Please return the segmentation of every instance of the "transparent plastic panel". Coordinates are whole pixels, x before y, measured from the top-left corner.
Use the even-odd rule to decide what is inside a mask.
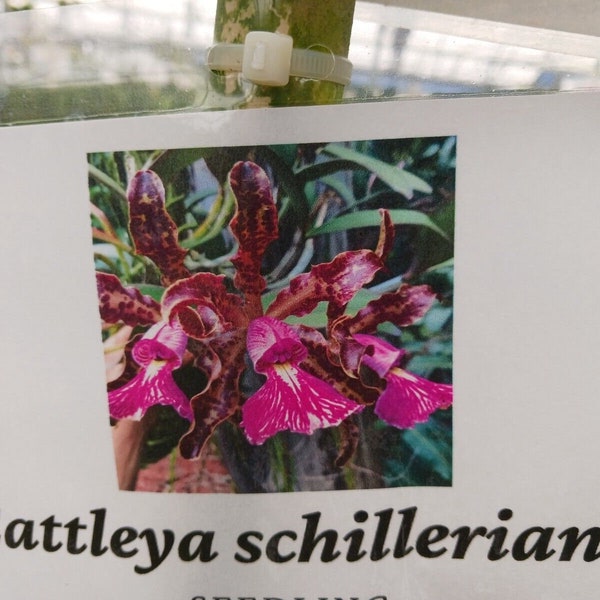
[[[236,73],[212,73],[206,66],[206,51],[214,42],[217,0],[152,0],[122,0],[57,6],[39,2],[30,10],[0,12],[0,125],[191,111],[229,109],[244,106],[264,106],[269,100],[253,103],[257,96],[255,87]],[[401,8],[377,2],[356,1],[349,56],[354,66],[352,80],[334,100],[344,102],[491,94],[557,92],[600,88],[600,38],[596,37],[531,28]],[[303,97],[292,103],[311,103]],[[327,40],[322,40],[326,52]]]

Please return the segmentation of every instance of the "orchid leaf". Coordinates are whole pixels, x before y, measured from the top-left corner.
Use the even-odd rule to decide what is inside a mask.
[[[165,288],[161,287],[163,286],[148,284],[133,284],[130,286],[139,290],[142,295],[148,296],[159,302],[161,301]]]
[[[205,219],[193,232],[190,237],[182,242],[182,246],[188,249],[195,248],[204,244],[222,233],[235,208],[235,199],[232,193],[224,193],[220,189]]]
[[[145,168],[151,169],[160,176],[163,181],[167,182],[172,181],[178,173],[196,161],[211,155],[215,152],[214,148],[188,148],[182,149],[167,150],[156,154],[150,164],[145,165]]]
[[[395,191],[400,193],[409,199],[413,197],[415,191],[426,193],[431,193],[432,189],[427,182],[398,166],[387,163],[347,147],[337,144],[328,144],[324,149],[324,151],[339,158],[350,161],[372,172]]]
[[[454,250],[453,247],[455,202],[453,200],[444,202],[432,213],[430,218],[439,228],[445,232],[444,241],[430,229],[424,228],[419,230],[416,242],[415,261],[414,269],[416,273],[422,272],[432,266],[445,261],[453,257]]]
[[[152,297],[144,295],[132,287],[124,287],[115,275],[103,273],[96,273],[96,277],[101,318],[107,323],[117,323],[122,322],[127,325],[133,326],[153,324],[159,320],[161,315],[160,306]]]
[[[107,232],[99,229],[95,227],[92,227],[92,233],[93,239],[99,241],[104,242],[110,244],[116,248],[123,251],[127,252],[131,252],[131,249],[111,232]]]
[[[379,226],[381,220],[380,211],[375,210],[364,210],[345,214],[338,217],[334,218],[320,226],[312,229],[307,232],[307,237],[312,237],[323,234],[349,230],[350,229]],[[446,233],[431,220],[428,216],[421,212],[416,210],[393,209],[388,211],[394,225],[411,225],[427,227],[441,236],[447,238]]]
[[[413,449],[414,455],[429,464],[431,469],[447,481],[451,481],[452,477],[452,451],[450,435],[433,417],[425,423],[419,424],[412,429],[405,430],[403,434],[403,440]]]
[[[120,198],[125,201],[127,197],[126,192],[122,186],[111,177],[95,166],[88,163],[88,175],[105,186],[113,192]]]
[[[424,377],[428,377],[436,369],[446,369],[451,370],[453,365],[451,355],[414,355],[406,366],[410,371],[418,374]]]
[[[90,212],[93,218],[97,219],[101,227],[101,231],[105,234],[110,241],[110,243],[119,243],[120,241],[117,236],[115,230],[104,212],[97,206],[90,202]],[[97,228],[94,228],[94,231],[97,232]],[[111,240],[115,240],[114,242]]]
[[[178,279],[187,277],[190,273],[183,264],[183,260],[187,252],[179,246],[177,235],[177,227],[165,208],[165,191],[161,179],[152,171],[138,171],[132,179],[128,189],[129,213],[129,225],[135,248],[136,253],[151,259],[161,271],[163,283],[168,284]]]
[[[279,214],[279,220],[282,220],[288,210],[293,213],[293,217],[300,228],[304,229],[309,217],[309,208],[307,199],[304,188],[301,181],[295,176],[288,165],[281,157],[278,153],[265,146],[257,149],[257,155],[267,163],[273,171],[276,180],[282,189],[283,193],[282,195],[290,200],[280,207]]]
[[[430,272],[452,268],[454,265],[454,257],[451,258],[433,266],[429,267],[426,272]]]
[[[311,182],[322,181],[328,177],[340,172],[347,171],[357,168],[357,164],[350,160],[345,160],[333,158],[302,167],[296,171],[296,178],[304,184]]]
[[[356,201],[353,190],[346,183],[342,178],[334,176],[325,176],[318,181],[323,184],[334,190],[337,195],[343,200],[346,207],[349,207],[354,205]]]

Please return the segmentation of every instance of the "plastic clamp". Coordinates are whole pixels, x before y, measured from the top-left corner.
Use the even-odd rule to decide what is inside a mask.
[[[282,34],[260,31],[248,32],[244,44],[219,43],[208,48],[206,64],[213,71],[240,71],[244,78],[256,84],[277,87],[288,85],[290,76],[328,81],[346,86],[350,81],[352,70],[352,63],[346,58],[309,49],[293,49],[293,37]]]

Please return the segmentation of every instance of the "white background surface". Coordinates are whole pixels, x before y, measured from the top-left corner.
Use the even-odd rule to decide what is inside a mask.
[[[0,585],[5,598],[156,600],[216,596],[298,598],[338,597],[460,600],[467,598],[585,600],[595,597],[600,581],[598,563],[583,563],[580,551],[572,561],[487,561],[488,540],[476,540],[464,560],[422,558],[414,552],[401,560],[320,563],[275,565],[263,559],[249,566],[234,562],[236,535],[251,528],[268,534],[283,529],[303,530],[302,514],[321,510],[323,527],[336,528],[343,534],[355,527],[353,512],[418,507],[415,532],[433,524],[497,527],[497,510],[511,507],[508,542],[527,527],[600,526],[598,460],[600,449],[597,383],[600,281],[597,276],[600,211],[597,183],[600,95],[590,93],[527,97],[428,100],[299,109],[257,110],[20,127],[0,131],[0,192],[4,214],[0,222],[2,344],[0,348],[0,387],[3,407],[0,423]],[[456,277],[454,350],[455,395],[454,480],[453,487],[262,495],[171,495],[117,492],[108,422],[88,210],[86,152],[101,150],[366,139],[458,134]],[[53,514],[62,524],[78,516],[87,525],[95,508],[106,508],[108,533],[121,526],[174,530],[178,536],[195,529],[214,529],[219,557],[210,564],[180,562],[174,552],[149,575],[135,575],[133,565],[146,563],[142,550],[133,560],[104,556],[6,548],[5,525],[16,517],[40,521]],[[365,529],[376,525],[372,516]]]

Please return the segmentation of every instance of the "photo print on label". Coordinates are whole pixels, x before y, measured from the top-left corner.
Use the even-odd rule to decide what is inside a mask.
[[[452,325],[456,136],[263,146],[96,152],[88,154],[91,222],[106,372],[108,409],[113,436],[118,486],[124,490],[206,493],[242,493],[334,490],[452,485]]]

